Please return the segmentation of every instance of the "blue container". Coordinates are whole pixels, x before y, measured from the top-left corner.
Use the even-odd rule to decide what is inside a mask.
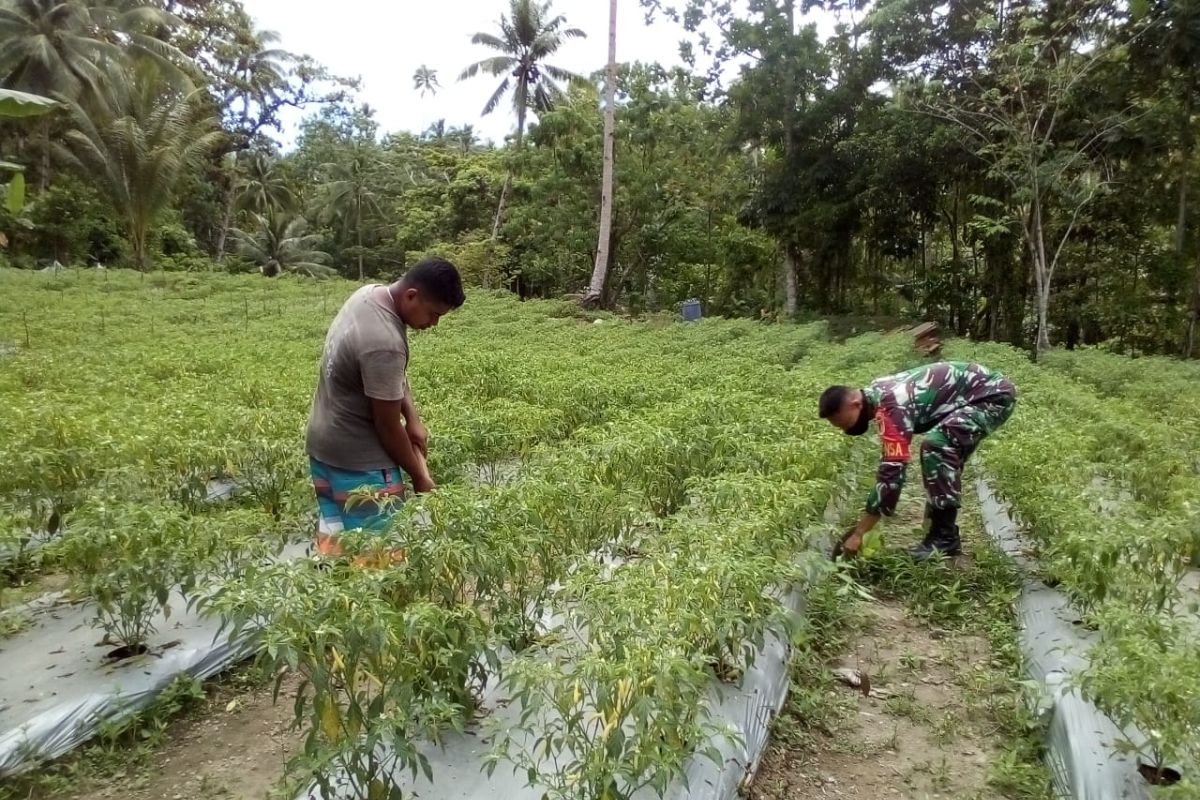
[[[689,299],[682,302],[682,316],[684,321],[695,321],[701,319],[702,315],[701,302],[697,299]]]

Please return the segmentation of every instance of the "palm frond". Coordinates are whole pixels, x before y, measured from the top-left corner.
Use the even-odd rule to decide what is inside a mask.
[[[547,64],[543,64],[539,66],[545,74],[554,80],[572,83],[590,83],[590,80],[586,77],[562,68]]]
[[[473,35],[471,40],[472,44],[478,44],[487,46],[499,51],[512,53],[510,43],[491,34],[484,32],[480,32]]]
[[[519,63],[517,59],[506,56],[497,56],[479,61],[467,67],[459,77],[459,81],[473,78],[481,71],[494,76],[499,76],[510,72],[517,67]]]
[[[482,114],[486,116],[495,110],[509,89],[510,79],[506,77],[498,86],[485,105]]]

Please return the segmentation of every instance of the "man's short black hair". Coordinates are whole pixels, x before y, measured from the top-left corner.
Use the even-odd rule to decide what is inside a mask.
[[[851,386],[835,385],[826,389],[822,394],[819,400],[819,415],[821,419],[828,419],[840,410],[850,397],[854,390]]]
[[[431,257],[422,260],[409,269],[402,278],[403,284],[418,289],[421,294],[436,302],[446,305],[450,309],[457,309],[466,302],[460,274],[455,266],[447,260],[439,257]]]

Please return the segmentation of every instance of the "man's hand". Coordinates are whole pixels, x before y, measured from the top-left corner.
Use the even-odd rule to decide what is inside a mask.
[[[428,470],[425,458],[416,449],[414,444],[414,453],[420,469],[412,475],[413,488],[415,493],[428,493],[434,491],[437,487]]]
[[[835,560],[840,556],[851,558],[855,557],[861,549],[864,535],[858,532],[857,527],[851,527],[835,545],[833,551],[832,556]]]
[[[865,535],[873,529],[881,517],[877,515],[867,513],[863,516],[856,525],[846,531],[842,538],[835,546],[832,554],[834,559],[842,555],[851,558],[855,557],[861,549]]]
[[[373,422],[379,439],[385,450],[400,468],[412,478],[414,491],[420,493],[432,491],[436,486],[429,474],[425,457],[421,451],[415,446],[401,418],[400,401],[386,401],[371,399]]]
[[[420,452],[423,457],[428,457],[428,432],[422,421],[418,419],[409,419],[406,424],[406,431],[413,448]]]

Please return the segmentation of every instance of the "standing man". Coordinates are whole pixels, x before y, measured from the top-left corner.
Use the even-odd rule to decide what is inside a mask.
[[[853,555],[861,548],[863,538],[882,517],[894,514],[905,477],[913,434],[925,434],[921,447],[921,465],[927,497],[926,516],[930,524],[923,542],[908,551],[916,561],[925,561],[937,552],[949,557],[961,554],[961,540],[956,520],[961,501],[961,478],[963,466],[982,440],[1006,422],[1014,410],[1017,396],[1015,386],[1004,376],[976,363],[940,362],[876,380],[863,389],[831,385],[819,399],[819,415],[852,436],[865,434],[872,419],[877,423],[882,441],[882,455],[874,488],[869,494],[864,515],[842,540],[837,550]]]
[[[416,264],[401,279],[389,285],[373,284],[361,287],[348,298],[330,325],[320,361],[320,372],[306,432],[306,446],[320,517],[317,545],[320,553],[338,552],[332,537],[346,529],[384,529],[393,513],[391,502],[404,499],[406,474],[419,494],[436,488],[426,466],[428,433],[416,409],[406,377],[409,354],[407,331],[435,327],[442,316],[462,305],[465,299],[460,276],[453,263],[433,257]],[[363,497],[363,489],[378,499],[374,502]]]

